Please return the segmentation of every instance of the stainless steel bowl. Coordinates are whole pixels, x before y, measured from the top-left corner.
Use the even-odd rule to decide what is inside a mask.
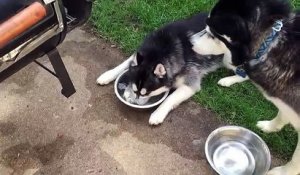
[[[251,131],[242,127],[234,126],[225,126],[217,129],[210,134],[206,141],[205,147],[205,151],[206,157],[209,163],[216,172],[221,175],[265,175],[269,169],[271,164],[271,157],[270,152],[266,144],[258,135]]]
[[[142,105],[134,104],[127,101],[126,101],[124,97],[123,98],[124,89],[117,88],[120,83],[123,84],[128,84],[128,73],[127,75],[128,70],[126,70],[118,76],[115,82],[114,87],[115,93],[119,100],[125,104],[125,105],[138,109],[147,109],[152,108],[158,105],[164,101],[167,97],[169,93],[169,91],[166,92],[156,96],[150,97],[150,98],[146,104]]]

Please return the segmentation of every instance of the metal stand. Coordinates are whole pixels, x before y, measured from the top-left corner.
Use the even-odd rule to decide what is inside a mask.
[[[4,70],[0,72],[0,83],[2,82],[9,77],[13,75],[20,70],[32,62],[35,62],[40,66],[49,72],[56,77],[57,77],[61,84],[62,88],[61,92],[64,96],[68,98],[76,92],[75,88],[65,67],[60,55],[57,49],[55,47],[53,50],[47,53],[47,55],[52,65],[55,72],[53,72],[44,66],[40,63],[35,60],[38,59],[37,54],[33,52],[27,55],[10,66]]]
[[[65,97],[69,97],[75,93],[76,91],[74,86],[66,69],[59,53],[55,47],[53,50],[47,53],[49,59],[60,82],[62,86],[62,88],[61,92]]]

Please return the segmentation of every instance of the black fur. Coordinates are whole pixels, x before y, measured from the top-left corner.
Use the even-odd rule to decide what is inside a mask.
[[[252,44],[257,38],[252,35],[259,35],[270,28],[276,20],[280,19],[287,18],[290,13],[290,6],[288,1],[282,0],[220,0],[212,10],[210,18],[207,19],[207,24],[215,34],[216,36],[225,35],[230,37],[233,42],[229,43],[223,38],[219,37],[219,39],[223,41],[232,52],[232,61],[236,66],[241,64],[251,58],[251,53],[254,49]],[[257,32],[255,34],[252,32]]]
[[[293,175],[300,174],[300,169],[297,163],[299,162],[300,139],[300,18],[297,13],[293,13],[288,0],[220,0],[213,9],[207,23],[211,30],[220,40],[224,42],[231,51],[233,64],[237,66],[244,62],[246,72],[249,77],[259,88],[267,99],[271,101],[279,110],[278,114],[272,121],[263,121],[258,123],[258,127],[267,132],[274,132],[280,130],[284,126],[289,123],[293,126],[298,133],[299,141],[295,152],[290,162],[284,166],[275,168],[271,170],[270,174],[282,175],[283,174]],[[276,20],[283,20],[283,27],[278,36],[273,42],[263,57],[259,59],[255,58],[256,52],[266,36],[272,31],[272,26]],[[221,35],[226,35],[232,39],[232,42],[228,41]]]
[[[222,35],[226,35],[233,39],[231,43],[224,41],[225,43],[231,51],[233,56],[233,63],[237,66],[244,62],[246,65],[246,69],[247,73],[253,81],[264,89],[270,96],[279,97],[288,103],[300,112],[300,94],[295,94],[296,91],[299,92],[300,66],[300,17],[291,13],[289,1],[283,0],[220,0],[212,10],[211,15],[207,22],[211,29],[217,36]],[[277,46],[270,50],[265,61],[254,65],[248,63],[254,58],[256,51],[254,46],[261,44],[261,37],[265,37],[270,30],[274,22],[280,19],[284,20],[284,28],[279,34]],[[289,90],[294,89],[292,92]]]
[[[192,45],[190,41],[190,36],[203,30],[206,26],[205,21],[207,17],[207,14],[202,13],[194,16],[189,19],[180,20],[169,24],[148,35],[144,40],[137,52],[137,60],[138,66],[131,66],[129,69],[129,73],[131,78],[131,82],[134,82],[137,86],[138,90],[137,94],[142,88],[146,88],[148,92],[150,92],[160,87],[165,86],[172,87],[175,79],[176,75],[184,71],[184,66],[190,63],[198,63],[205,66],[204,61],[206,59],[199,59],[199,55],[195,53],[192,49]],[[157,64],[161,63],[168,67],[166,64],[166,62],[170,63],[172,68],[172,76],[165,76],[162,78],[155,76],[153,72]],[[170,61],[171,57],[173,57],[173,61]]]

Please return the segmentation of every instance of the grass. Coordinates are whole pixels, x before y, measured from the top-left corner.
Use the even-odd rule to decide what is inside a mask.
[[[111,41],[118,44],[122,48],[125,53],[130,54],[136,49],[143,39],[146,34],[158,28],[165,23],[189,16],[198,12],[209,10],[216,0],[169,0],[168,2],[164,0],[95,0],[91,21],[97,32]],[[217,82],[220,78],[232,73],[225,70],[221,70],[207,76],[204,80],[202,87],[203,90],[194,96],[195,101],[199,102],[200,104],[217,113],[220,118],[230,124],[238,125],[246,127],[256,132],[263,137],[272,150],[283,158],[287,158],[291,156],[296,145],[296,133],[289,127],[284,128],[282,132],[271,134],[264,134],[257,129],[255,125],[258,120],[264,120],[273,118],[276,114],[277,110],[271,103],[267,102],[253,85],[249,82],[236,85],[229,88],[225,88],[217,86]],[[300,0],[291,0],[296,9],[300,7]]]

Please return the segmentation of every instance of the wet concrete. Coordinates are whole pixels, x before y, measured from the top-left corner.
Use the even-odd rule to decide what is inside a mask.
[[[158,127],[152,127],[147,124],[151,111],[136,111],[120,103],[114,94],[112,85],[101,87],[96,85],[95,80],[104,71],[118,64],[126,57],[118,49],[110,47],[110,43],[98,38],[82,29],[76,29],[68,35],[65,42],[58,48],[78,92],[68,99],[60,94],[61,87],[57,79],[41,68],[36,65],[32,64],[0,84],[0,175],[55,175],[116,174],[140,175],[167,174],[193,174],[209,175],[213,173],[205,159],[204,150],[204,142],[210,132],[222,124],[213,113],[203,108],[191,100],[186,102],[173,111],[162,125]],[[44,57],[39,60],[48,67],[52,66]]]

